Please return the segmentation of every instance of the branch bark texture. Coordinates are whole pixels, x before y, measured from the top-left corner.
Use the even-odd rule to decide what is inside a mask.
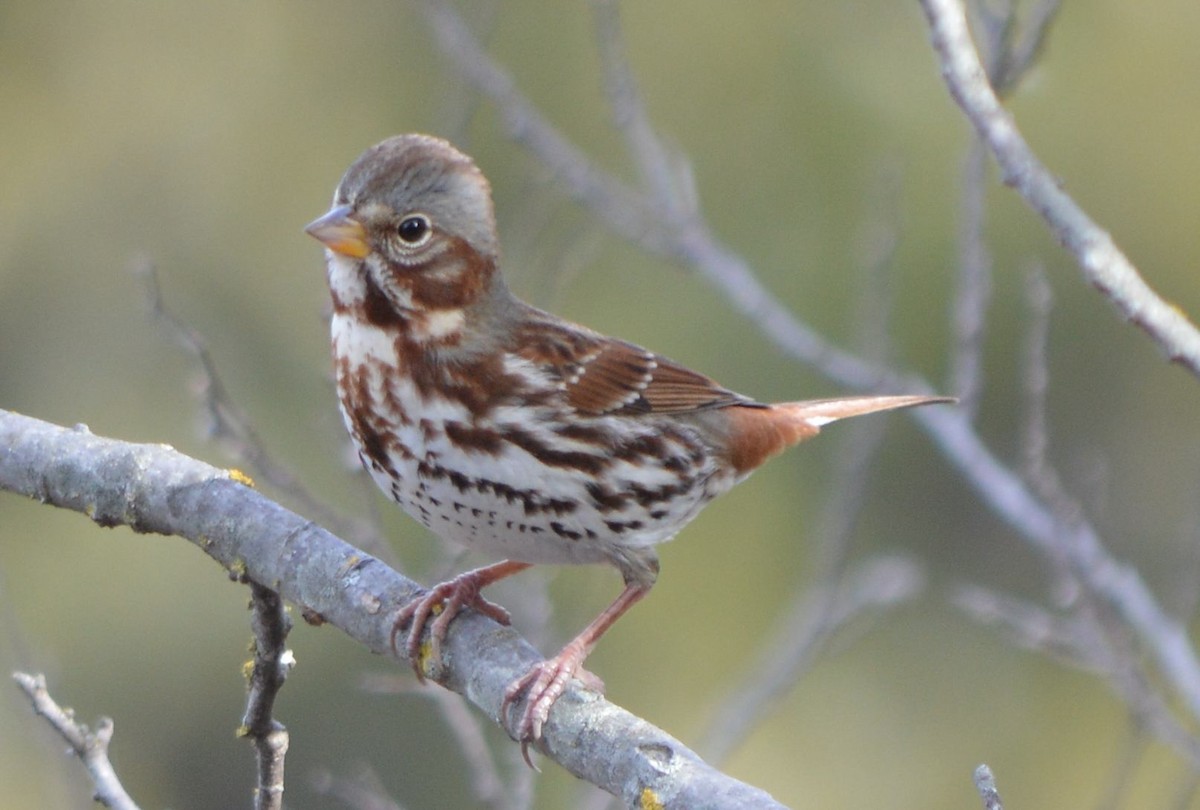
[[[390,637],[394,608],[415,596],[420,587],[381,562],[239,482],[244,476],[205,464],[164,445],[135,444],[95,436],[85,427],[65,428],[0,409],[0,488],[85,514],[101,526],[127,526],[138,532],[180,536],[189,540],[233,574],[277,591],[282,597],[332,624],[377,654],[392,656]],[[553,709],[538,749],[576,776],[618,796],[630,806],[674,808],[782,808],[767,793],[718,772],[670,735],[593,693],[573,685]],[[432,679],[467,698],[490,718],[496,719],[505,687],[541,657],[512,629],[467,611],[454,621],[443,649],[444,667]]]

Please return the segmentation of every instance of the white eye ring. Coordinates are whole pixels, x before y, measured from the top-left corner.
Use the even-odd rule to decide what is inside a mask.
[[[428,216],[420,213],[405,215],[396,228],[397,235],[404,246],[411,248],[419,247],[425,243],[431,238],[433,231],[433,226]]]

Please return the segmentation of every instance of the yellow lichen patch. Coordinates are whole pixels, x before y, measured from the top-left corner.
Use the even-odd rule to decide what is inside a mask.
[[[241,668],[243,678],[248,682],[250,681],[254,668],[255,664],[253,659],[244,662]],[[252,641],[252,647],[254,646]]]
[[[428,674],[427,664],[429,663],[433,653],[432,645],[429,641],[425,641],[419,646],[416,664],[422,673]]]
[[[248,726],[243,724],[244,725],[239,725],[235,731],[235,737],[240,739],[249,736],[250,730]]]
[[[339,578],[346,575],[362,562],[362,557],[357,554],[349,554],[339,567],[337,575]]]
[[[255,488],[256,484],[250,476],[238,469],[235,468],[227,470],[229,478],[243,485],[251,488]]]
[[[230,578],[236,581],[241,581],[246,577],[247,566],[244,560],[239,558],[233,561],[228,568]]]
[[[639,805],[642,810],[664,810],[664,805],[656,793],[651,788],[644,788],[640,796]]]

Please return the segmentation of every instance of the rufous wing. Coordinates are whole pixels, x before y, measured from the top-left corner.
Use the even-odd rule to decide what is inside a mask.
[[[707,410],[736,404],[755,405],[752,400],[723,387],[710,378],[629,342],[606,337],[573,325],[541,322],[526,329],[516,350],[523,356],[548,368],[560,379],[568,404],[584,415],[624,414],[631,415],[655,413],[676,414]]]
[[[737,404],[750,403],[748,399],[721,386],[708,377],[633,344],[610,339],[597,345],[579,365],[579,372],[567,386],[568,402],[580,412],[591,414],[616,413],[685,413]]]

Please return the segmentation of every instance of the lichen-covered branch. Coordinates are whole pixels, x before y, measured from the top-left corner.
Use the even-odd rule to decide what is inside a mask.
[[[251,623],[255,638],[254,658],[250,666],[247,706],[240,732],[254,743],[257,762],[257,782],[254,798],[255,810],[280,810],[283,806],[284,780],[284,763],[290,739],[286,727],[272,716],[275,700],[295,661],[285,644],[292,622],[287,615],[282,600],[276,592],[251,580]]]
[[[84,513],[101,526],[128,526],[136,531],[185,537],[233,574],[277,591],[282,597],[335,626],[375,653],[391,657],[390,636],[394,607],[411,599],[420,587],[381,562],[244,485],[236,473],[207,465],[163,445],[134,444],[95,436],[83,426],[65,428],[0,409],[0,489]],[[621,797],[627,804],[671,808],[781,808],[767,793],[721,774],[668,734],[595,694],[575,686],[556,703],[537,749],[577,776]],[[490,718],[496,718],[505,687],[541,658],[515,631],[469,611],[456,619],[443,648],[444,666],[434,680],[467,698]]]

